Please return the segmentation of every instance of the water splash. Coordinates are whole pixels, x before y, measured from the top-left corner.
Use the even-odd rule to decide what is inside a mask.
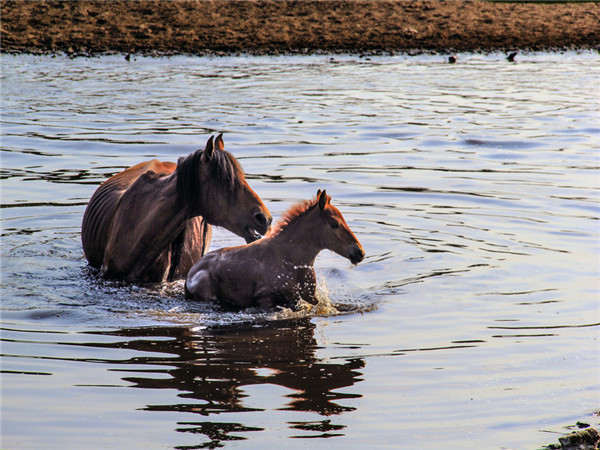
[[[127,296],[116,295],[119,299],[119,305],[113,305],[112,311],[128,319],[176,323],[184,325],[198,325],[209,326],[253,322],[257,323],[293,319],[301,319],[315,317],[326,317],[368,312],[376,309],[376,302],[367,297],[361,298],[356,293],[342,284],[334,282],[335,287],[329,288],[326,275],[318,278],[316,290],[317,304],[313,305],[302,300],[298,301],[294,308],[280,307],[269,309],[253,307],[238,311],[224,311],[218,303],[191,301],[184,298],[183,291],[183,281],[167,282],[158,285],[140,285],[124,287],[121,293],[127,292]]]
[[[283,309],[274,316],[274,320],[295,319],[309,317],[326,317],[368,312],[377,308],[375,301],[368,301],[368,298],[360,299],[350,293],[344,293],[343,286],[340,286],[332,292],[328,286],[326,276],[321,276],[317,283],[316,296],[318,301],[316,305],[312,305],[300,299],[296,305],[296,311],[289,308]]]

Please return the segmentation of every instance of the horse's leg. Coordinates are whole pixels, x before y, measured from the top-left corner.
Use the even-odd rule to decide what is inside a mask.
[[[188,220],[186,227],[181,236],[180,242],[176,243],[179,248],[171,250],[173,254],[179,252],[178,256],[173,258],[179,260],[171,262],[178,265],[171,268],[172,276],[170,276],[171,280],[185,278],[191,268],[208,250],[212,235],[212,227],[200,216]]]
[[[199,270],[189,275],[186,281],[184,290],[186,299],[192,299],[202,301],[216,301],[217,297],[214,292],[211,281],[209,271],[207,270]]]
[[[310,304],[315,305],[318,303],[318,299],[316,296],[316,275],[313,267],[308,267],[303,269],[300,269],[296,275],[298,291],[298,294],[300,298]]]
[[[272,296],[263,296],[265,297],[255,298],[253,300],[254,304],[255,303],[259,306],[264,309],[272,308],[273,307],[275,303]]]

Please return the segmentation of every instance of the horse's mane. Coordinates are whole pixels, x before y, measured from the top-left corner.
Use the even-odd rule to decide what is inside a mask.
[[[299,202],[293,205],[285,211],[282,217],[270,230],[266,237],[272,237],[277,235],[291,223],[298,218],[303,216],[314,209],[317,205],[318,197],[315,198]]]
[[[208,163],[209,167],[209,184],[208,189],[213,189],[216,187],[227,189],[229,193],[233,193],[238,186],[244,181],[244,172],[236,158],[230,153],[225,150],[214,148],[212,155]],[[202,157],[205,150],[200,149],[186,157],[179,158],[177,169],[177,196],[181,207],[186,207],[195,201],[201,180],[199,176],[200,174],[199,167],[202,162]]]

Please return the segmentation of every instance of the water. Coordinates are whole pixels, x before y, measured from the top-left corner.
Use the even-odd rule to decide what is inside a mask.
[[[599,425],[599,241],[600,57],[596,53],[522,54],[513,65],[501,55],[459,55],[459,63],[449,66],[441,56],[359,58],[354,56],[325,57],[137,58],[128,63],[121,56],[81,59],[2,55],[2,446],[8,448],[191,448],[229,446],[253,448],[291,447],[534,448],[554,442],[578,421]],[[335,254],[323,252],[317,260],[321,309],[296,313],[252,310],[225,314],[213,306],[185,302],[181,282],[161,286],[104,281],[85,265],[80,244],[80,222],[86,203],[100,182],[130,165],[152,158],[172,161],[204,145],[209,135],[224,131],[226,147],[240,159],[250,184],[277,218],[288,206],[325,188],[365,248],[367,259],[355,267]],[[241,243],[239,238],[217,229],[212,248]]]

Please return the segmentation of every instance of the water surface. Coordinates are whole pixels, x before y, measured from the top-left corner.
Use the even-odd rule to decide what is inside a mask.
[[[522,54],[513,65],[501,55],[459,55],[459,63],[449,66],[441,56],[359,58],[355,56],[318,57],[134,58],[128,63],[121,56],[81,59],[2,55],[2,446],[9,448],[90,447],[133,448],[267,447],[290,446],[441,448],[535,448],[555,441],[578,421],[599,425],[599,241],[600,58],[594,53]],[[224,132],[226,147],[238,157],[250,183],[277,219],[290,205],[326,188],[366,250],[367,258],[356,267],[333,253],[323,252],[316,261],[321,305],[316,310],[223,312],[214,306],[184,301],[181,282],[161,285],[129,284],[99,279],[83,258],[80,241],[81,218],[89,197],[102,181],[131,165],[150,158],[173,161],[203,146],[209,135]],[[211,248],[240,244],[242,239],[217,229]]]

